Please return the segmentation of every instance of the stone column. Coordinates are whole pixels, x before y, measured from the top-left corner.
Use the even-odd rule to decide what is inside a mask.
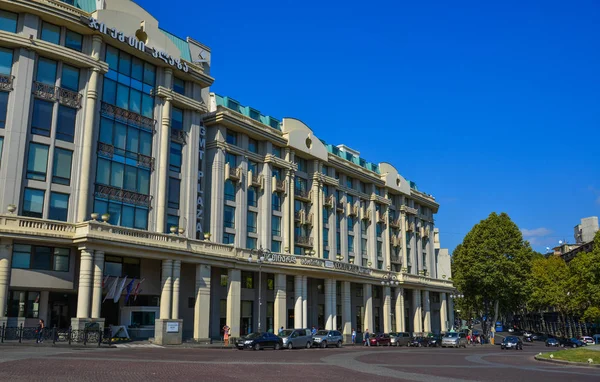
[[[412,303],[413,305],[413,323],[414,333],[418,333],[422,332],[422,322],[421,299],[421,291],[418,289],[413,289]]]
[[[228,269],[227,310],[227,316],[226,323],[230,330],[230,336],[234,338],[239,338],[240,336],[241,303],[241,271],[237,269]]]
[[[387,333],[391,332],[391,328],[392,324],[391,319],[391,288],[388,286],[383,286],[383,299],[384,297],[383,306],[383,332]]]
[[[210,320],[210,309],[211,275],[211,265],[197,264],[196,267],[196,297],[194,309],[194,340],[209,340],[210,336],[209,324]]]
[[[39,318],[44,320],[47,326],[48,324],[49,326],[48,319],[49,321],[48,313],[49,295],[49,291],[41,291],[40,293],[39,308]],[[0,325],[1,327],[1,323],[0,321]]]
[[[83,129],[83,140],[81,148],[81,160],[79,185],[77,205],[77,222],[81,222],[88,219],[88,200],[93,193],[89,191],[92,156],[94,151],[92,147],[94,135],[94,121],[97,114],[97,107],[98,91],[100,76],[100,70],[92,67],[85,101],[85,113]],[[92,35],[92,51],[91,58],[94,60],[100,60],[100,56],[102,45],[102,39],[100,35]],[[96,211],[101,214],[109,211]]]
[[[265,248],[272,248],[271,236],[272,230],[272,192],[273,194],[272,185],[272,175],[271,168],[269,163],[265,163],[262,167],[263,185],[264,188],[262,194],[259,189],[258,201],[259,211],[258,227],[259,241]]]
[[[294,276],[294,291],[295,295],[294,318],[294,326],[297,328],[305,327],[303,325],[303,276]]]
[[[338,330],[337,325],[337,285],[336,280],[330,280],[331,284],[332,294],[331,294],[332,316],[332,330]]]
[[[0,241],[0,326],[6,322],[5,312],[7,307],[8,292],[10,281],[11,268],[12,250],[12,239],[1,238]]]
[[[308,326],[307,319],[307,311],[308,313],[307,304],[307,297],[308,289],[307,280],[307,276],[302,276],[302,325],[303,323],[302,328],[306,328]]]
[[[399,332],[405,332],[405,317],[404,312],[405,314],[404,294],[403,289],[397,287],[395,293],[396,293],[395,304],[395,308],[396,330]]]
[[[173,260],[163,260],[162,263],[161,293],[160,302],[160,320],[167,320],[171,318],[171,308],[172,288],[172,284]]]
[[[172,276],[173,284],[173,289],[172,291],[173,295],[172,300],[172,304],[171,319],[179,319],[179,313],[180,291],[180,282],[181,264],[181,260],[173,260],[173,272]]]
[[[368,328],[370,333],[374,333],[373,311],[372,300],[372,284],[363,284],[363,299],[365,312],[364,317],[363,333]]]
[[[93,260],[93,251],[82,247],[80,257],[80,265],[79,276],[78,291],[77,314],[77,319],[90,319],[90,311],[91,291],[93,276],[92,264]]]
[[[325,329],[330,330],[334,330],[333,318],[332,294],[332,280],[328,279],[324,279],[324,289],[325,287],[324,293],[325,311],[324,309],[325,317]]]
[[[423,296],[424,302],[423,300],[424,318],[424,327],[423,331],[429,333],[431,332],[431,310],[430,297],[430,293],[428,290],[424,290],[423,292]]]
[[[367,201],[370,211],[371,211],[370,216],[371,222],[369,226],[367,231],[368,235],[368,261],[371,262],[371,268],[377,268],[377,235],[376,230],[377,220],[375,202],[371,200],[372,201]],[[371,330],[373,328],[368,328]]]
[[[93,271],[93,283],[92,302],[91,319],[97,319],[101,318],[101,312],[102,296],[103,288],[102,288],[104,261],[105,253],[103,251],[96,250],[94,254]]]
[[[448,298],[448,314],[449,328],[447,329],[452,329],[454,326],[455,325],[455,321],[454,302],[452,298]]]
[[[211,240],[217,243],[222,243],[223,237],[224,192],[225,180],[224,172],[225,164],[225,153],[223,148],[217,148],[213,160],[211,171],[210,186],[211,190],[210,203],[210,231],[209,231],[212,236]]]
[[[442,332],[444,332],[448,331],[448,317],[447,310],[446,293],[441,292],[443,293],[440,293],[440,304],[441,302],[440,309],[440,327]]]
[[[165,98],[161,113],[161,121],[159,155],[158,180],[158,185],[156,201],[156,232],[165,232],[165,226],[167,211],[168,170],[169,147],[170,139],[171,111],[171,98]],[[169,68],[164,68],[164,86],[171,89],[173,71]]]
[[[285,244],[285,235],[284,238],[284,245],[289,248],[289,253],[294,254],[295,240],[295,231],[294,227],[295,221],[294,217],[295,185],[295,174],[290,170],[286,174],[288,191],[285,197],[285,201],[284,205],[286,206],[283,210],[283,224],[285,232],[288,237],[288,242],[289,243]]]
[[[286,274],[275,274],[274,277],[275,290],[274,313],[274,331],[276,334],[281,327],[287,328],[287,294],[286,289],[287,285],[286,280]]]
[[[351,289],[351,282],[346,281],[342,281],[341,287],[342,287],[341,295],[342,301],[342,317],[344,340],[345,343],[350,343],[351,341],[352,326]]]

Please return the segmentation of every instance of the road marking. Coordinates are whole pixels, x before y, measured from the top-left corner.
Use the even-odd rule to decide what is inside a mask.
[[[115,344],[115,347],[120,348],[163,348],[165,347],[154,344]]]

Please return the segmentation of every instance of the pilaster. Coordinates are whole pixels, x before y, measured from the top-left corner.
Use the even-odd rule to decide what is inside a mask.
[[[194,308],[194,338],[196,341],[203,340],[208,340],[210,337],[209,322],[210,324],[210,303],[211,281],[211,266],[203,264],[196,264],[196,298]]]
[[[240,336],[241,299],[241,271],[237,269],[229,269],[228,272],[227,306],[227,316],[226,323],[230,330],[230,336],[234,338],[239,338]]]
[[[223,148],[217,148],[213,160],[211,171],[211,177],[210,218],[210,232],[214,241],[218,243],[222,243],[224,228],[223,229],[224,200],[224,185],[225,180],[224,176],[225,166],[225,154]]]
[[[440,293],[440,327],[442,332],[444,332],[448,331],[448,323],[447,302],[447,294],[442,292],[443,293]]]
[[[303,316],[303,276],[297,275],[294,278],[294,295],[295,299],[294,312],[294,327],[299,328],[304,327],[302,318]]]
[[[104,275],[103,273],[105,253],[102,251],[96,250],[94,254],[93,271],[93,287],[92,302],[91,319],[97,319],[101,318],[101,314],[102,294],[103,290],[102,283]]]
[[[383,289],[383,330],[386,334],[392,331],[391,312],[392,314],[391,307],[391,288],[388,286],[384,286]]]
[[[77,314],[77,319],[90,319],[90,310],[91,292],[93,277],[93,251],[86,248],[80,248],[80,265],[79,276],[78,291]]]
[[[286,274],[275,274],[274,277],[275,290],[274,313],[274,332],[277,333],[280,327],[287,328],[287,300],[286,298],[287,294],[286,289],[287,285],[286,280]]]
[[[342,303],[342,322],[343,326],[342,330],[344,335],[344,343],[350,343],[351,339],[352,328],[351,297],[351,282],[347,281],[342,281],[341,285],[342,289],[341,293]]]
[[[404,292],[402,288],[397,287],[395,291],[396,294],[395,299],[395,310],[396,330],[399,332],[403,332],[406,330],[405,319],[405,313]]]
[[[363,284],[363,293],[364,315],[364,320],[363,331],[368,329],[370,333],[374,333],[373,309],[372,292],[372,284]]]
[[[160,320],[167,320],[171,318],[171,309],[172,287],[173,261],[165,259],[166,260],[162,260],[162,269],[161,286],[160,309]]]
[[[0,319],[5,318],[5,312],[7,307],[8,291],[9,286],[10,282],[11,264],[12,254],[12,240],[7,238],[2,238],[0,241]],[[0,325],[2,324],[0,321]]]
[[[420,333],[423,331],[422,326],[422,321],[421,298],[421,290],[417,289],[413,289],[412,297],[413,313],[413,329],[415,333]]]
[[[180,282],[181,264],[181,260],[173,260],[173,273],[172,277],[173,281],[173,289],[172,291],[173,295],[172,300],[172,304],[171,319],[179,319],[179,314],[180,292]]]
[[[171,115],[171,98],[168,97],[164,99],[161,114],[161,121],[159,155],[158,178],[158,185],[156,201],[156,232],[165,232],[166,225],[167,205],[168,179],[168,165],[170,137]],[[169,89],[172,88],[172,81],[173,71],[169,68],[164,68],[164,86]]]
[[[430,297],[430,293],[428,290],[424,290],[423,293],[423,300],[424,317],[423,321],[424,323],[424,327],[423,331],[429,333],[431,332],[431,310]]]

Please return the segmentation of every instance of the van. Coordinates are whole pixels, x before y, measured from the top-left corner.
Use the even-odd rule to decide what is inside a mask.
[[[282,331],[279,335],[283,340],[283,344],[284,348],[290,349],[297,348],[310,348],[313,342],[313,338],[310,329],[288,329]]]
[[[391,338],[390,342],[391,346],[409,346],[409,344],[411,337],[409,333],[405,332],[393,332],[389,334]]]

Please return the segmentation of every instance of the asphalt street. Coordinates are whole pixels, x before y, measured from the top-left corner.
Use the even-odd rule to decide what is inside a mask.
[[[221,381],[225,380],[298,381],[315,380],[344,381],[355,380],[448,382],[459,381],[600,381],[600,369],[594,368],[564,366],[538,362],[532,357],[539,352],[547,350],[542,343],[526,344],[523,351],[502,351],[499,346],[472,346],[465,349],[435,348],[410,348],[346,346],[340,349],[315,349],[243,351],[231,349],[181,348],[165,348],[148,345],[124,347],[116,349],[99,349],[95,348],[79,349],[21,346],[0,346],[0,381],[102,381],[111,380],[134,381],[156,381],[170,379],[180,381]]]

